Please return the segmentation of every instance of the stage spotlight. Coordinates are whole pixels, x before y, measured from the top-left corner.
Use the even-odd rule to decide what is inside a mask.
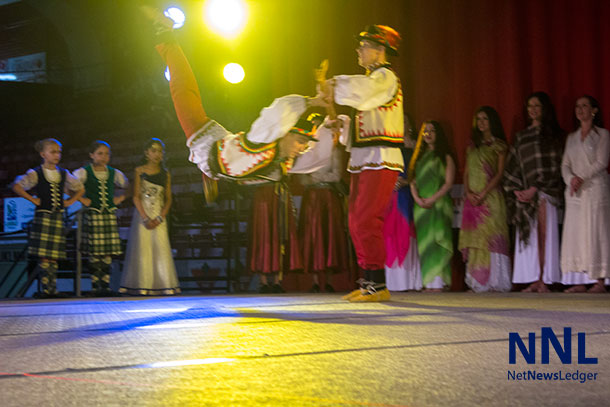
[[[183,26],[185,22],[185,16],[184,12],[180,9],[176,7],[169,7],[164,11],[164,15],[174,21],[173,29],[174,28],[175,29],[179,28]]]
[[[225,66],[223,70],[223,74],[226,80],[231,83],[235,84],[240,82],[244,79],[245,75],[244,68],[243,70],[242,66],[236,63],[230,63]]]
[[[169,67],[166,67],[165,72],[164,70],[164,75],[167,81],[169,82],[171,77],[169,69]]]
[[[0,81],[13,81],[17,80],[17,76],[13,74],[10,74],[0,73]]]
[[[247,4],[242,0],[209,0],[205,2],[204,14],[204,18],[207,24],[214,30],[228,37],[232,37],[238,34],[244,28],[247,18]]]

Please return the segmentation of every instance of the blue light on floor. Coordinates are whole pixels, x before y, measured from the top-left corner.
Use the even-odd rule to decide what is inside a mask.
[[[122,312],[131,313],[165,313],[178,312],[182,312],[187,310],[191,308],[186,307],[184,308],[168,308],[146,309],[123,310]]]

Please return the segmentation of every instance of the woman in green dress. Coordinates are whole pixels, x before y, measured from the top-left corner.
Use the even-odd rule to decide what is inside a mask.
[[[451,260],[453,252],[452,229],[453,205],[448,193],[453,185],[455,174],[455,163],[450,153],[449,143],[440,124],[435,121],[428,121],[423,124],[409,169],[411,173],[411,190],[415,202],[414,211],[414,220],[421,267],[422,281],[426,291],[440,291],[451,283]]]
[[[459,249],[467,265],[466,282],[470,289],[476,292],[495,291],[511,291],[508,227],[506,217],[506,206],[501,186],[506,156],[508,148],[500,119],[498,113],[491,106],[481,106],[474,114],[471,142],[467,149],[464,176],[465,197],[459,241]]]

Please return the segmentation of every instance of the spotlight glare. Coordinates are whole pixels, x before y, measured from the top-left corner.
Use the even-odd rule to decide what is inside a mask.
[[[164,75],[167,81],[169,82],[171,77],[169,69],[169,67],[166,67],[165,72],[164,70]]]
[[[226,80],[231,83],[235,84],[239,83],[244,79],[245,75],[244,70],[242,66],[236,63],[230,63],[225,66],[223,70],[223,74]]]
[[[164,11],[164,15],[174,21],[173,29],[174,28],[175,29],[179,28],[183,26],[185,22],[185,16],[184,12],[180,9],[176,7],[169,7]]]
[[[214,30],[226,36],[231,37],[237,35],[243,28],[247,19],[247,4],[242,0],[208,0],[205,4],[204,17],[206,22]]]
[[[17,80],[17,76],[13,74],[8,74],[0,73],[0,81],[13,81]]]

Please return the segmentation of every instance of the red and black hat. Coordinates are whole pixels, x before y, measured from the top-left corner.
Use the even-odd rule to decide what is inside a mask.
[[[398,55],[398,48],[401,38],[399,33],[391,27],[382,25],[369,25],[361,32],[356,37],[358,41],[366,40],[374,42],[384,46],[389,54],[394,56]]]
[[[317,127],[312,121],[300,118],[297,122],[289,131],[291,133],[295,133],[304,136],[308,138],[312,141],[320,141],[316,137],[316,133]]]

